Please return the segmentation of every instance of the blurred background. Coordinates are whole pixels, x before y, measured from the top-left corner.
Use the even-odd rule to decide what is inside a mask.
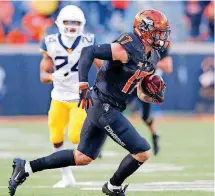
[[[165,102],[159,107],[153,107],[154,111],[163,113],[170,112],[207,113],[213,113],[214,91],[214,82],[213,78],[214,68],[214,55],[213,51],[214,35],[214,1],[175,1],[170,2],[154,1],[113,1],[0,1],[1,12],[0,13],[0,115],[37,115],[46,114],[49,106],[51,85],[41,85],[39,79],[39,64],[41,57],[39,53],[39,44],[45,33],[57,33],[58,31],[54,21],[60,9],[66,5],[71,4],[79,6],[84,12],[87,21],[85,31],[95,33],[96,37],[97,43],[103,43],[113,41],[122,31],[131,31],[135,14],[142,9],[152,8],[160,10],[165,13],[169,20],[172,32],[171,34],[172,44],[170,49],[170,53],[173,58],[173,72],[170,76],[163,75],[168,87],[167,89]],[[91,70],[90,83],[93,84],[95,76],[95,70]]]
[[[52,85],[41,84],[39,77],[39,64],[42,57],[39,52],[40,42],[45,34],[58,32],[54,22],[61,8],[70,4],[79,6],[85,14],[87,22],[84,30],[95,34],[97,43],[111,42],[123,31],[132,31],[134,15],[140,10],[151,8],[160,10],[167,16],[172,30],[171,37],[172,42],[169,52],[173,60],[173,73],[169,75],[162,74],[167,86],[165,102],[161,106],[152,105],[153,113],[156,117],[157,130],[161,136],[161,150],[157,157],[153,156],[128,182],[132,182],[129,186],[129,190],[138,191],[127,195],[143,196],[141,191],[160,191],[156,196],[163,196],[162,191],[165,191],[165,196],[212,196],[214,189],[214,134],[213,130],[214,108],[214,1],[117,1],[113,0],[107,1],[0,1],[0,141],[0,156],[1,164],[0,195],[7,195],[7,184],[11,170],[11,162],[14,157],[20,157],[30,159],[50,154],[52,146],[49,140],[49,133],[47,123],[47,113],[49,108]],[[80,192],[80,187],[86,190],[100,190],[101,186],[113,173],[121,160],[127,152],[111,140],[108,140],[102,153],[102,159],[97,160],[87,167],[74,167],[73,172],[78,183],[78,189],[73,189],[74,195],[92,195],[87,192]],[[53,195],[71,195],[71,189],[50,189],[60,178],[60,173],[56,171],[47,171],[35,175],[16,193],[22,195]],[[137,98],[128,107],[125,113],[135,127],[148,141],[152,143],[150,133],[141,118],[141,105]],[[92,68],[89,79],[92,86],[94,81],[96,70]],[[101,195],[100,191],[91,192],[93,196]],[[72,144],[67,141],[66,145],[70,148]],[[155,196],[154,192],[150,193],[146,196]]]

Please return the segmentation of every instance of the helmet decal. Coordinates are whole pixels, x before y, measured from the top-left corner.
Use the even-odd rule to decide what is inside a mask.
[[[146,17],[146,19],[145,17],[139,25],[139,28],[145,31],[152,31],[154,27],[154,23],[152,19],[148,17]]]

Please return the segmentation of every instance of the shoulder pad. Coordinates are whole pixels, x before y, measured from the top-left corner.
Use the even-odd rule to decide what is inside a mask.
[[[129,58],[131,58],[136,61],[137,61],[137,57],[139,62],[144,55],[144,49],[143,45],[137,36],[136,36],[132,33],[124,33],[120,35],[114,42],[116,42],[123,46],[124,48],[127,52],[129,56]]]

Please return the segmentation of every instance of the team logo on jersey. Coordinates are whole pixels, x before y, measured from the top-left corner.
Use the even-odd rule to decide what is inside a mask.
[[[56,39],[52,37],[49,37],[48,41],[47,42],[47,43],[56,42]]]
[[[144,66],[143,65],[142,61],[141,63],[140,61],[137,66],[140,67]]]
[[[67,50],[68,53],[72,53],[73,49],[70,48],[68,49]]]
[[[106,103],[103,104],[103,108],[107,113],[109,110],[110,105]]]
[[[92,43],[93,42],[93,38],[92,38],[91,34],[87,34],[87,35],[82,37],[82,39],[85,43],[86,40],[88,43]]]

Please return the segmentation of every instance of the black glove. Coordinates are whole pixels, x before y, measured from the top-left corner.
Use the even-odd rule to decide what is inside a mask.
[[[83,108],[87,109],[91,106],[89,105],[93,105],[93,101],[91,97],[91,93],[89,88],[89,84],[86,82],[80,82],[79,85],[79,93],[80,99],[78,105],[79,108],[82,102],[82,109],[85,109]]]

